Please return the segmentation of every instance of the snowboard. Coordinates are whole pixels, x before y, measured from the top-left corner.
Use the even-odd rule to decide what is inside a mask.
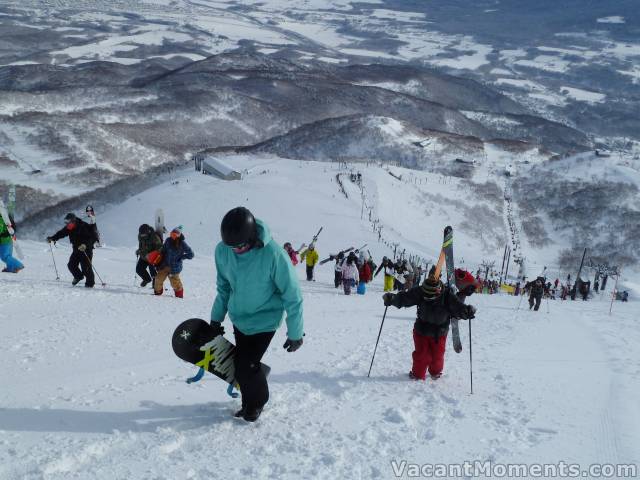
[[[234,359],[235,345],[221,335],[214,335],[211,325],[203,319],[192,318],[183,322],[175,329],[172,338],[172,347],[174,352],[180,359],[193,364],[225,381],[229,384],[228,393],[233,396],[232,391],[233,387],[238,388],[235,378]],[[261,367],[265,375],[269,374],[271,368],[261,362]],[[198,375],[188,382],[199,380],[202,375]]]
[[[0,198],[0,216],[2,217],[5,224],[12,239],[14,248],[18,259],[23,260],[24,256],[22,251],[19,245],[18,245],[14,229],[13,229],[11,220],[8,212],[3,200]]]
[[[444,236],[442,250],[444,252],[447,276],[447,283],[453,294],[455,294],[457,290],[455,279],[455,270],[453,252],[453,230],[451,226],[447,226],[444,231]],[[453,346],[456,353],[461,353],[462,349],[462,344],[460,339],[459,322],[457,318],[451,318],[451,329]]]
[[[166,230],[164,220],[164,214],[162,209],[157,209],[155,213],[154,227],[156,232],[162,237],[160,238],[164,238],[164,233],[166,233]]]

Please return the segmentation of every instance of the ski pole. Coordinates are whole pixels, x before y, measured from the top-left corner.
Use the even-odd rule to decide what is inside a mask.
[[[385,308],[379,332],[376,342],[373,354],[369,371],[367,376],[369,379],[372,368],[379,341],[381,334],[384,322],[388,308],[386,305]]]
[[[522,300],[524,296],[521,292],[520,298],[521,297],[520,299],[516,310],[519,310]]]
[[[551,313],[550,312],[549,301],[549,297],[547,297],[546,308],[547,306],[547,314]]]
[[[58,273],[57,266],[55,261],[55,257],[53,251],[53,249],[51,243],[49,243],[50,249],[51,254],[54,266],[54,268],[56,275],[56,280],[60,280],[59,274]]]
[[[86,252],[85,250],[83,253],[89,262],[93,270],[98,277],[100,281],[102,286],[105,287],[106,285],[107,284],[103,281],[98,272],[95,268],[93,264],[91,259]]]
[[[473,394],[473,382],[472,361],[472,347],[471,326],[471,319],[469,319],[469,350],[470,370],[470,380],[471,394]]]
[[[136,275],[137,273],[134,269],[133,280],[133,284],[135,287],[136,283]],[[139,262],[140,256],[138,255],[136,255],[136,267],[138,263]]]

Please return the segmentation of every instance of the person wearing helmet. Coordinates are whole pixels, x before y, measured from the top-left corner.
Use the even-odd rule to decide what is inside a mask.
[[[414,380],[425,380],[427,370],[434,381],[441,376],[443,370],[447,336],[451,318],[470,319],[475,317],[476,310],[474,306],[464,304],[459,295],[454,294],[452,289],[441,282],[434,265],[422,285],[418,285],[409,290],[402,291],[396,294],[388,292],[383,295],[383,302],[386,307],[393,306],[397,308],[417,306],[416,320],[414,324],[413,336],[414,342],[414,351],[412,355],[412,368],[408,376]]]
[[[85,287],[90,288],[94,286],[95,282],[93,270],[91,263],[93,258],[93,253],[94,245],[98,240],[94,230],[91,225],[78,218],[72,213],[68,213],[64,219],[65,226],[52,236],[46,237],[49,243],[57,241],[65,237],[69,237],[70,242],[73,248],[67,266],[73,277],[72,285],[77,285],[84,277],[85,281]]]
[[[156,273],[155,266],[150,263],[147,257],[151,252],[162,250],[163,242],[159,234],[155,232],[154,228],[147,224],[144,224],[139,227],[138,241],[139,245],[135,255],[139,258],[136,265],[136,272],[142,280],[140,286],[144,287],[154,280]]]
[[[312,242],[308,247],[301,255],[301,260],[306,260],[306,273],[307,281],[314,281],[314,269],[319,260],[319,255],[315,248],[315,243]]]
[[[217,273],[217,292],[211,311],[211,323],[215,334],[224,334],[222,323],[228,314],[233,326],[236,346],[234,359],[235,375],[242,397],[242,408],[234,415],[250,422],[257,420],[269,398],[269,390],[266,376],[260,367],[261,360],[267,349],[286,312],[287,339],[283,346],[288,352],[295,352],[303,344],[303,303],[297,276],[288,255],[272,238],[268,226],[243,207],[237,207],[227,212],[221,223],[221,241],[215,248],[215,261]]]
[[[194,253],[185,240],[182,226],[178,226],[171,230],[170,235],[165,241],[160,252],[160,259],[154,281],[154,291],[155,295],[162,295],[164,288],[164,282],[168,276],[171,285],[177,298],[184,298],[184,289],[180,278],[180,274],[183,268],[183,259],[194,259]]]

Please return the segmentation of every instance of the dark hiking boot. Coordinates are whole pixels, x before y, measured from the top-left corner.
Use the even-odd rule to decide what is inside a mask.
[[[261,414],[262,410],[262,408],[256,408],[258,409],[246,410],[245,411],[243,417],[244,420],[248,422],[253,422],[257,421]]]

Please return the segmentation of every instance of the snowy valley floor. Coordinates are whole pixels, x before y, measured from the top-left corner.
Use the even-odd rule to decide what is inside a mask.
[[[108,285],[90,290],[72,286],[65,265],[68,248],[60,244],[56,252],[62,280],[56,282],[46,244],[25,242],[28,266],[21,274],[0,276],[0,479],[72,478],[100,479],[327,478],[394,478],[391,460],[421,463],[454,463],[477,460],[536,463],[574,462],[582,464],[640,462],[640,379],[638,306],[616,302],[613,317],[608,315],[609,303],[605,298],[589,302],[551,302],[536,313],[516,309],[519,299],[503,296],[473,296],[470,302],[478,306],[478,317],[473,322],[475,394],[469,395],[468,325],[462,324],[464,350],[459,356],[448,346],[444,376],[436,382],[412,382],[407,379],[412,348],[411,332],[414,309],[389,309],[371,379],[366,377],[383,310],[379,277],[366,296],[345,297],[331,287],[332,271],[328,265],[319,269],[317,283],[302,282],[305,301],[306,338],[303,348],[292,355],[283,351],[284,329],[278,332],[264,360],[274,369],[270,378],[271,400],[258,424],[247,425],[230,417],[239,402],[226,396],[224,383],[211,375],[193,386],[183,381],[196,370],[174,357],[169,343],[174,326],[190,316],[208,318],[214,290],[214,268],[211,256],[197,250],[198,260],[184,264],[185,301],[167,295],[157,298],[133,284],[133,249],[103,248],[96,252],[96,266]]]

